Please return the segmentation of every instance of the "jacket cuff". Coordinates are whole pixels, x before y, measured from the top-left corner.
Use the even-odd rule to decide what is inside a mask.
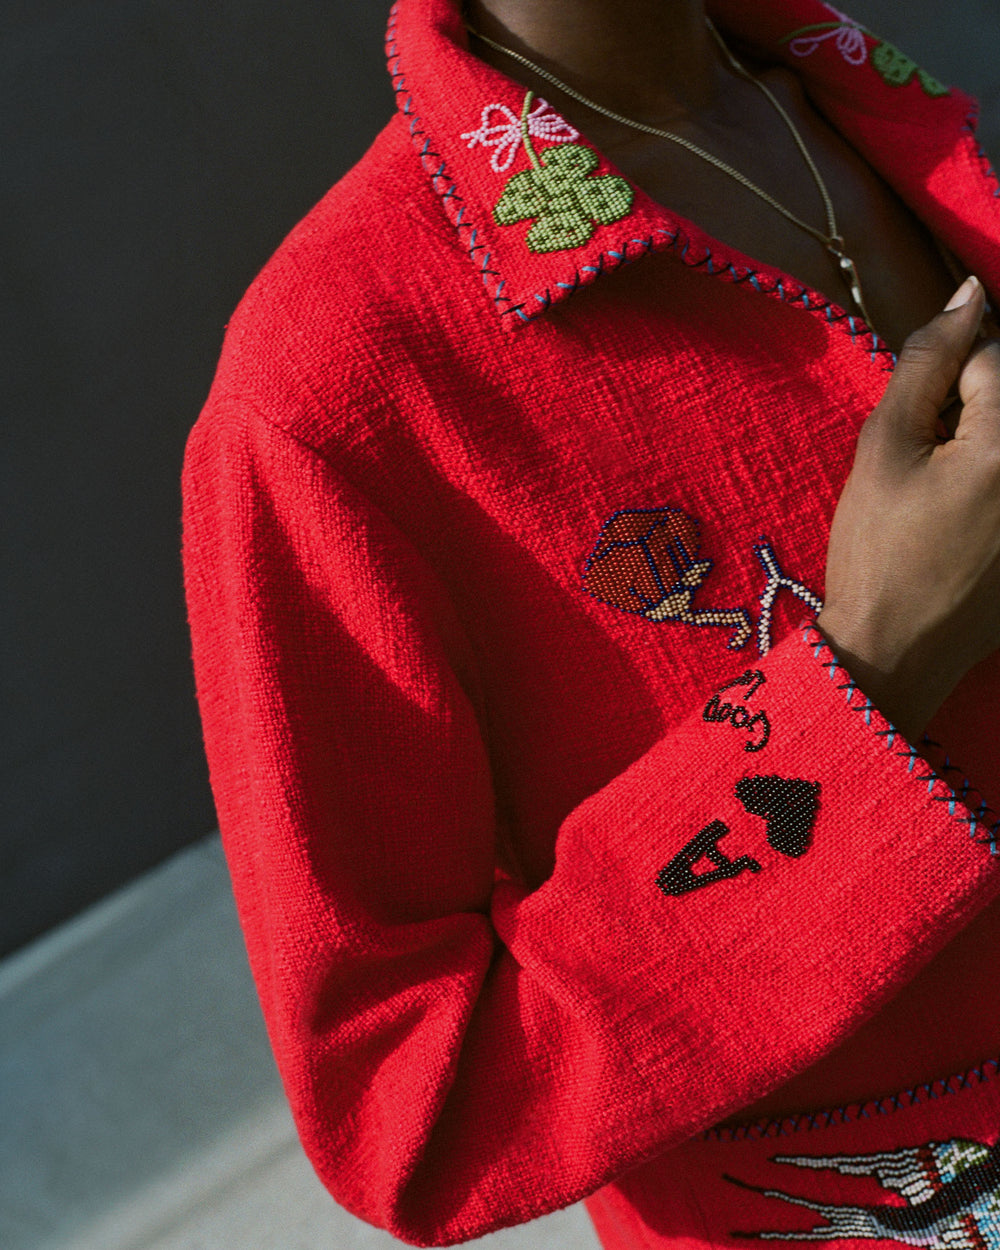
[[[991,813],[971,797],[971,784],[940,775],[862,693],[814,627],[804,623],[775,646],[754,670],[735,677],[619,776],[573,811],[560,829],[555,870],[547,883],[494,920],[516,959],[620,1051],[634,1115],[636,1088],[650,1090],[650,1113],[635,1120],[652,1152],[669,1146],[668,1121],[680,1140],[751,1103],[821,1058],[878,1009],[1000,890]],[[770,730],[765,744],[749,724],[762,710]]]

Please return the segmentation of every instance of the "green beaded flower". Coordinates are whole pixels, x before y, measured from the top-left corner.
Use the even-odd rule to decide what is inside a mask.
[[[851,65],[860,66],[868,59],[864,38],[865,34],[875,41],[870,54],[871,64],[886,84],[892,86],[904,86],[909,84],[915,76],[927,95],[937,97],[949,95],[950,89],[921,68],[908,56],[892,44],[882,40],[862,24],[846,19],[812,24],[796,29],[780,41],[789,44],[794,55],[802,57],[811,55],[821,44],[833,39],[845,60]]]
[[[579,247],[590,239],[598,225],[611,224],[629,214],[633,198],[633,189],[625,179],[614,175],[591,176],[599,161],[597,154],[584,145],[568,143],[546,149],[540,159],[534,151],[528,131],[527,118],[534,95],[528,91],[522,111],[522,139],[533,168],[516,174],[508,180],[501,198],[494,208],[494,218],[498,225],[507,226],[532,218],[538,218],[527,234],[527,247],[536,254]]]
[[[908,84],[915,75],[926,93],[933,97],[948,95],[950,89],[922,69],[908,56],[895,46],[887,42],[881,42],[871,50],[871,60],[874,67],[887,84],[893,86],[903,86]]]

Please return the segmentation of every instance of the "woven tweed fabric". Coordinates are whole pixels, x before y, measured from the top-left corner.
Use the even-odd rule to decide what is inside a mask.
[[[390,15],[387,52],[400,110],[363,158],[289,235],[233,313],[214,385],[188,444],[184,475],[184,561],[197,683],[213,789],[243,929],[272,1044],[304,1146],[334,1199],[363,1219],[416,1246],[458,1243],[586,1199],[605,1245],[630,1250],[846,1224],[793,1203],[902,1204],[874,1177],[766,1161],[751,1130],[709,1141],[704,1134],[866,1100],[966,1071],[1000,1050],[1000,939],[997,808],[1000,792],[1000,656],[976,666],[940,710],[922,743],[908,744],[858,690],[811,624],[822,602],[827,533],[862,423],[882,395],[894,358],[866,325],[787,275],[728,248],[635,189],[581,136],[468,51],[455,0],[402,0]],[[724,30],[794,67],[814,101],[967,268],[1000,295],[1000,186],[975,141],[973,103],[816,0],[726,0],[711,7]],[[991,1180],[992,1116],[995,1080],[934,1102],[934,1121],[884,1116],[868,1136],[780,1142],[781,1154],[875,1155],[960,1141],[917,1194],[975,1220]],[[684,1213],[722,1193],[719,1220],[699,1225]]]
[[[989,1250],[1000,1242],[1000,1061],[993,1059],[965,1072],[876,1099],[727,1130],[709,1131],[683,1149],[669,1152],[588,1198],[585,1204],[604,1245],[626,1247],[670,1246],[686,1250],[713,1245],[746,1245],[747,1240],[812,1241],[838,1247],[871,1243],[950,1250]]]

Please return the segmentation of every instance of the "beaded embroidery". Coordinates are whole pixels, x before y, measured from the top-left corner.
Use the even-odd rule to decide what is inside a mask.
[[[749,813],[761,816],[766,820],[768,843],[783,855],[798,858],[808,850],[818,805],[819,784],[772,775],[741,778],[735,788],[735,795]],[[656,876],[656,885],[667,896],[680,896],[699,888],[736,877],[747,871],[759,874],[763,866],[749,854],[731,860],[719,849],[718,842],[731,831],[723,821],[714,819],[690,840]],[[716,865],[713,870],[696,874],[693,867],[703,857]]]
[[[545,253],[579,247],[589,241],[598,225],[610,225],[629,214],[633,199],[633,189],[625,179],[615,175],[590,176],[600,163],[596,151],[580,144],[568,143],[545,150],[539,160],[531,143],[529,121],[533,92],[526,93],[520,121],[521,138],[532,167],[514,175],[509,179],[493,213],[497,225],[509,226],[531,218],[537,219],[526,236],[527,247],[534,253]]]
[[[748,708],[738,703],[720,702],[720,696],[737,685],[749,685],[750,689],[742,696],[746,702],[766,680],[764,674],[758,670],[748,670],[739,677],[728,683],[710,697],[703,711],[703,721],[714,723],[727,722],[737,729],[745,729],[750,736],[744,745],[744,751],[755,752],[762,750],[770,740],[771,726],[767,714],[762,708],[752,715]],[[754,726],[760,725],[760,737],[754,738]]]
[[[679,896],[696,889],[738,876],[748,870],[754,873],[761,872],[761,864],[750,856],[745,855],[730,861],[718,847],[717,842],[729,832],[729,827],[719,820],[714,820],[697,834],[657,875],[656,884],[667,896]],[[716,865],[715,870],[695,874],[692,867],[702,858],[706,858]]]
[[[760,597],[761,611],[757,626],[758,650],[763,657],[771,648],[771,628],[774,604],[779,591],[784,587],[818,613],[822,610],[823,602],[803,584],[785,575],[780,566],[769,540],[763,534],[753,548],[755,554],[767,574],[767,582]]]
[[[941,97],[949,94],[949,88],[930,75],[899,49],[887,42],[881,42],[871,49],[871,62],[886,83],[891,86],[906,86],[916,76],[926,94],[932,97]]]
[[[745,609],[695,609],[693,603],[694,595],[714,565],[712,559],[695,559],[700,543],[696,521],[680,509],[658,508],[617,510],[604,524],[596,543],[586,561],[583,582],[585,589],[595,598],[621,610],[640,615],[651,621],[679,621],[700,626],[731,628],[733,632],[726,646],[737,650],[751,637],[752,620]]]
[[[860,1205],[821,1202],[750,1184],[726,1174],[723,1178],[741,1188],[815,1212],[827,1222],[804,1231],[733,1232],[732,1236],[742,1238],[823,1241],[843,1239],[880,1240],[935,1250],[998,1250],[1000,1246],[1000,1143],[991,1146],[974,1140],[957,1138],[879,1153],[830,1156],[775,1156],[771,1162],[817,1171],[834,1171],[843,1176],[874,1177],[891,1200],[884,1203]]]
[[[510,167],[522,143],[523,135],[522,122],[509,107],[503,104],[489,104],[483,108],[479,129],[461,134],[462,139],[468,140],[467,147],[471,149],[478,144],[496,149],[491,156],[491,166],[496,173],[506,172]],[[544,99],[538,98],[537,107],[528,112],[525,122],[529,134],[553,143],[576,142],[580,133],[550,107]],[[505,120],[491,124],[490,116],[498,112]]]
[[[802,28],[786,38],[792,53],[799,57],[806,57],[815,51],[821,43],[834,39],[837,47],[846,62],[854,66],[863,65],[867,58],[867,48],[863,28],[851,18],[828,5],[824,6],[838,18],[837,22],[817,24]]]
[[[789,857],[800,858],[809,848],[818,807],[820,784],[797,779],[789,779],[775,775],[759,776],[741,778],[735,789],[736,796],[747,811],[765,819],[767,827],[767,841],[776,850]]]
[[[694,609],[693,596],[715,564],[711,559],[695,560],[700,541],[696,520],[680,510],[668,508],[621,509],[606,521],[585,565],[583,585],[592,596],[624,611],[640,614],[650,621],[674,620],[701,626],[728,626],[735,630],[726,646],[735,650],[743,646],[753,631],[752,617],[745,609]],[[752,547],[768,578],[760,597],[761,613],[757,623],[758,648],[762,657],[770,651],[774,603],[780,590],[787,589],[818,613],[823,607],[822,600],[805,585],[785,574],[766,535]],[[706,713],[705,720],[722,720],[730,716],[729,709],[722,715]],[[736,728],[749,727],[751,720],[740,717],[732,722]],[[757,720],[769,734],[766,715]],[[723,706],[716,703],[715,713]]]
[[[837,17],[836,21],[812,24],[798,29],[782,39],[781,43],[788,43],[791,52],[798,57],[810,56],[822,43],[835,38],[837,48],[848,63],[859,67],[869,60],[865,34],[875,40],[870,55],[871,64],[886,84],[892,86],[906,86],[916,77],[926,94],[932,97],[940,97],[950,94],[950,89],[921,68],[908,56],[889,42],[882,40],[865,27],[829,5],[825,5],[827,9]]]
[[[400,114],[411,138],[420,163],[469,257],[474,261],[492,304],[511,327],[527,324],[541,318],[558,297],[553,290],[568,295],[594,281],[600,275],[635,262],[652,253],[675,252],[687,267],[701,268],[724,281],[752,286],[755,290],[788,303],[800,303],[814,314],[841,328],[874,362],[881,357],[883,371],[891,373],[897,357],[867,325],[818,293],[790,286],[783,280],[734,265],[725,252],[717,253],[695,247],[679,225],[652,228],[647,235],[621,239],[617,246],[602,250],[591,264],[581,265],[568,277],[518,300],[504,292],[508,284],[496,267],[496,259],[453,178],[445,160],[431,142],[408,87],[396,42],[398,2],[390,9],[386,35],[388,66]],[[1000,186],[993,185],[993,194],[1000,199]],[[980,152],[984,170],[989,160]],[[992,169],[988,176],[996,182]]]

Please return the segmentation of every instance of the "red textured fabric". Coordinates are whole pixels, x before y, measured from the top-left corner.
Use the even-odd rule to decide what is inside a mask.
[[[632,187],[580,191],[591,235],[572,246],[530,250],[531,219],[499,224],[492,210],[531,155],[488,127],[520,119],[525,89],[470,55],[454,0],[401,0],[390,18],[388,54],[400,109],[363,159],[288,236],[232,316],[212,391],[189,441],[184,470],[184,561],[197,683],[214,794],[243,929],[272,1044],[306,1152],[338,1203],[414,1245],[456,1244],[585,1199],[608,1250],[722,1241],[790,1211],[731,1227],[718,1190],[763,1198],[722,1180],[706,1134],[726,1118],[758,1122],[874,1098],[965,1070],[1000,1051],[1000,1000],[981,991],[1000,974],[997,834],[1000,788],[1000,655],[982,662],[947,700],[921,744],[907,744],[854,686],[809,623],[821,603],[827,534],[862,422],[881,397],[894,358],[865,325],[791,277],[728,248]],[[725,0],[709,6],[723,30],[793,65],[818,106],[965,265],[1000,295],[1000,186],[976,144],[970,97],[940,88],[897,53],[810,0]],[[926,1144],[912,1135],[984,1132],[960,1098],[936,1102],[934,1123],[887,1117],[848,1146],[874,1153]],[[583,137],[545,128],[538,113],[535,155],[581,148],[570,182],[621,176]],[[691,1226],[684,1211],[705,1201],[720,1222]],[[766,1169],[756,1155],[740,1177],[766,1188]]]
[[[748,1239],[829,1242],[839,1248],[880,1243],[957,1250],[989,1250],[1000,1242],[1000,1205],[996,1193],[1000,1176],[1000,1062],[994,1059],[970,1071],[912,1088],[894,1096],[738,1130],[710,1130],[685,1148],[669,1152],[655,1181],[650,1168],[638,1168],[588,1200],[587,1208],[604,1245],[702,1250],[707,1245],[746,1245]]]

